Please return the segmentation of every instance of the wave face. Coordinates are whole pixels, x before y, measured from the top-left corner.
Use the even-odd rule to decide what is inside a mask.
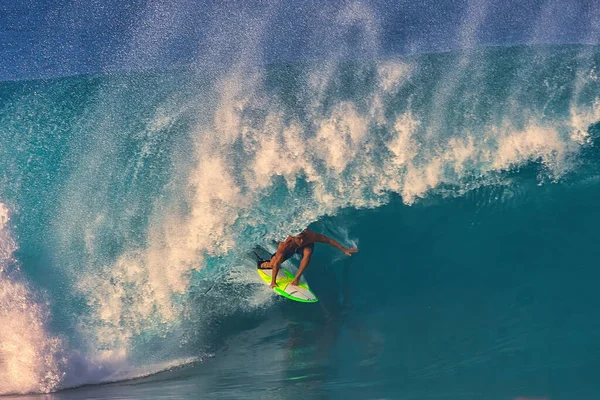
[[[277,380],[284,395],[297,384],[310,388],[317,397],[325,393],[404,394],[422,398],[434,393],[466,398],[462,390],[495,398],[571,393],[594,394],[593,380],[575,372],[598,366],[585,346],[596,347],[599,329],[593,283],[594,230],[600,217],[595,207],[599,188],[596,145],[600,115],[599,48],[590,46],[519,46],[366,61],[347,61],[342,53],[318,62],[268,65],[240,62],[223,71],[209,67],[0,83],[0,274],[0,324],[10,327],[0,332],[0,394],[55,391],[81,385],[130,379],[192,363],[192,376],[214,362],[228,372],[252,362],[269,370],[259,377]],[[306,275],[324,307],[309,311],[280,302],[256,277],[248,252],[257,245],[272,250],[274,242],[309,225],[347,244],[357,243],[361,253],[343,263],[333,251],[320,249]],[[254,359],[251,349],[264,349],[265,359]],[[556,374],[563,376],[563,384],[548,382]],[[166,375],[176,381],[182,369]],[[244,340],[246,331],[260,339]],[[494,376],[498,386],[484,386]]]

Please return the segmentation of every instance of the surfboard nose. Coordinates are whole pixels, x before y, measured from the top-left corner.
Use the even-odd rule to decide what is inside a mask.
[[[310,291],[300,286],[296,286],[288,284],[284,290],[289,296],[295,299],[300,299],[307,302],[316,302],[317,300],[316,296]]]

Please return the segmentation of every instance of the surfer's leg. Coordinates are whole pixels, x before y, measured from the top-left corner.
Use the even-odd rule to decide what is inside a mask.
[[[277,253],[273,253],[270,259],[271,260],[262,260],[257,262],[259,270],[260,269],[273,269],[273,263],[274,265],[273,259]],[[284,255],[281,262],[281,263],[285,262],[290,256],[285,254]]]
[[[272,269],[272,261],[275,254],[273,254],[269,260],[261,260],[257,261],[257,265],[258,269]]]
[[[270,286],[272,288],[276,287],[277,285],[276,281],[277,279],[280,267],[280,263],[275,261],[273,261],[272,264],[272,271],[271,275],[272,279]]]
[[[260,269],[271,269],[271,265],[270,260],[266,260],[259,256],[257,252],[256,254],[256,251],[253,251],[257,259],[257,268]],[[270,257],[272,259],[274,255]]]
[[[300,264],[299,269],[294,279],[291,283],[293,285],[297,285],[299,284],[299,280],[303,273],[306,268],[310,262],[312,254],[314,250],[314,244],[310,245],[303,248],[303,256]]]

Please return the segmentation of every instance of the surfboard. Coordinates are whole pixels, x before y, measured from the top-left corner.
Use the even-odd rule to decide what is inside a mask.
[[[277,286],[273,290],[279,295],[298,302],[311,303],[319,302],[316,296],[310,289],[307,283],[302,283],[296,286],[290,284],[294,278],[294,274],[288,271],[284,268],[280,268],[276,280]],[[258,274],[267,285],[270,285],[272,277],[272,269],[257,269]]]

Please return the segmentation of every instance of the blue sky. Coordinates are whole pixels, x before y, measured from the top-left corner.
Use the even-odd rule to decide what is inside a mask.
[[[267,1],[135,0],[74,0],[68,1],[0,0],[0,80],[23,79],[58,76],[118,69],[144,68],[201,62],[228,63],[241,56],[256,62],[290,61],[319,58],[341,49],[350,56],[371,52],[378,55],[407,54],[500,44],[573,43],[597,44],[600,40],[600,0],[494,0],[480,1],[450,0],[352,1],[338,2],[318,0]]]

